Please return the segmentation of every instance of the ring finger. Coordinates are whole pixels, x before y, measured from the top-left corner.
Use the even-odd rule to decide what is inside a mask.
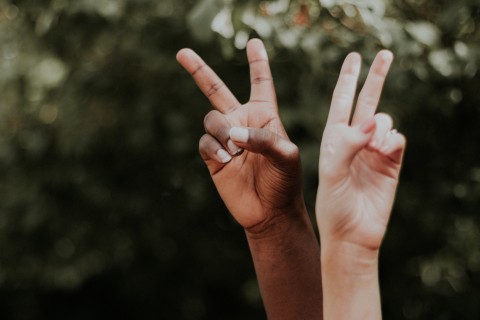
[[[216,110],[212,110],[206,115],[204,119],[204,123],[205,131],[213,137],[232,155],[236,155],[240,153],[242,149],[235,145],[231,139],[230,140],[229,132],[232,126],[224,115],[220,112]]]

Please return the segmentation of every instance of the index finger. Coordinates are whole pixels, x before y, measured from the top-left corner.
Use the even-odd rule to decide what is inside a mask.
[[[359,53],[350,53],[345,59],[334,91],[327,121],[327,125],[332,124],[340,123],[348,125],[351,113],[353,102],[355,96],[357,83],[360,70],[361,60]]]
[[[228,113],[240,105],[240,104],[236,98],[224,83],[208,65],[191,49],[183,49],[178,52],[176,57],[178,62],[190,73],[197,85],[203,93],[210,101],[216,109],[223,113]]]

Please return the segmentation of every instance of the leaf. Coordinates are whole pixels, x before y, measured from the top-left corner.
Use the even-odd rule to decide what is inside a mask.
[[[234,36],[234,28],[232,22],[232,8],[229,6],[225,6],[214,18],[212,21],[211,26],[212,31],[216,32],[225,38],[229,39]]]
[[[405,26],[405,30],[416,40],[421,43],[429,47],[432,47],[438,44],[440,36],[440,31],[438,27],[429,22],[425,21],[418,22],[407,22]]]
[[[213,38],[213,33],[211,28],[212,22],[220,9],[216,4],[215,0],[202,0],[189,12],[186,18],[188,26],[194,37],[196,39],[201,42],[210,42]]]

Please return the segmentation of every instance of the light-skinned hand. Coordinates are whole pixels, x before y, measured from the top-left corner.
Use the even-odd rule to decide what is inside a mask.
[[[406,141],[403,135],[392,129],[393,123],[392,118],[386,114],[376,112],[385,78],[393,59],[391,51],[383,50],[378,53],[372,64],[364,85],[358,96],[355,109],[352,117],[352,111],[356,93],[356,88],[361,66],[361,59],[358,53],[352,53],[345,59],[333,96],[327,122],[322,139],[319,166],[319,186],[316,205],[316,211],[322,246],[327,243],[340,244],[376,253],[385,234],[396,191]]]

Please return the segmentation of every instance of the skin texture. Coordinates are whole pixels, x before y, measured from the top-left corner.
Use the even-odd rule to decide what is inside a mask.
[[[251,95],[248,102],[241,104],[221,80],[196,53],[189,49],[181,49],[177,55],[178,62],[188,71],[214,108],[204,118],[205,134],[200,138],[199,151],[207,166],[217,190],[231,214],[245,230],[252,256],[266,312],[269,319],[322,319],[322,295],[319,246],[307,213],[303,197],[300,157],[297,146],[290,141],[279,118],[275,91],[266,51],[262,42],[256,38],[247,44],[247,53],[250,69]]]
[[[359,94],[353,117],[352,112],[361,61],[360,55],[353,53],[348,55],[343,65],[333,96],[328,119],[322,139],[319,166],[319,185],[316,204],[316,213],[322,246],[322,271],[325,319],[381,319],[380,297],[378,279],[378,254],[388,223],[397,186],[406,141],[404,136],[392,129],[393,121],[388,115],[380,113],[375,114],[386,75],[393,59],[391,52],[385,50],[378,53],[371,67],[364,85]]]
[[[321,145],[319,168],[319,185],[316,204],[316,213],[322,246],[320,264],[320,249],[308,217],[303,198],[300,161],[298,149],[289,139],[279,118],[274,87],[265,49],[260,39],[252,39],[247,46],[247,55],[250,66],[251,95],[248,102],[241,104],[221,80],[196,53],[189,49],[180,50],[176,59],[188,71],[214,108],[204,118],[205,133],[200,139],[199,150],[220,195],[232,215],[245,230],[256,271],[268,319],[381,319],[378,277],[378,254],[387,226],[396,190],[406,142],[404,136],[392,129],[393,122],[390,116],[376,112],[384,81],[393,58],[389,51],[381,51],[374,61],[352,113],[361,60],[357,53],[350,54],[345,60],[333,96],[329,115]]]

